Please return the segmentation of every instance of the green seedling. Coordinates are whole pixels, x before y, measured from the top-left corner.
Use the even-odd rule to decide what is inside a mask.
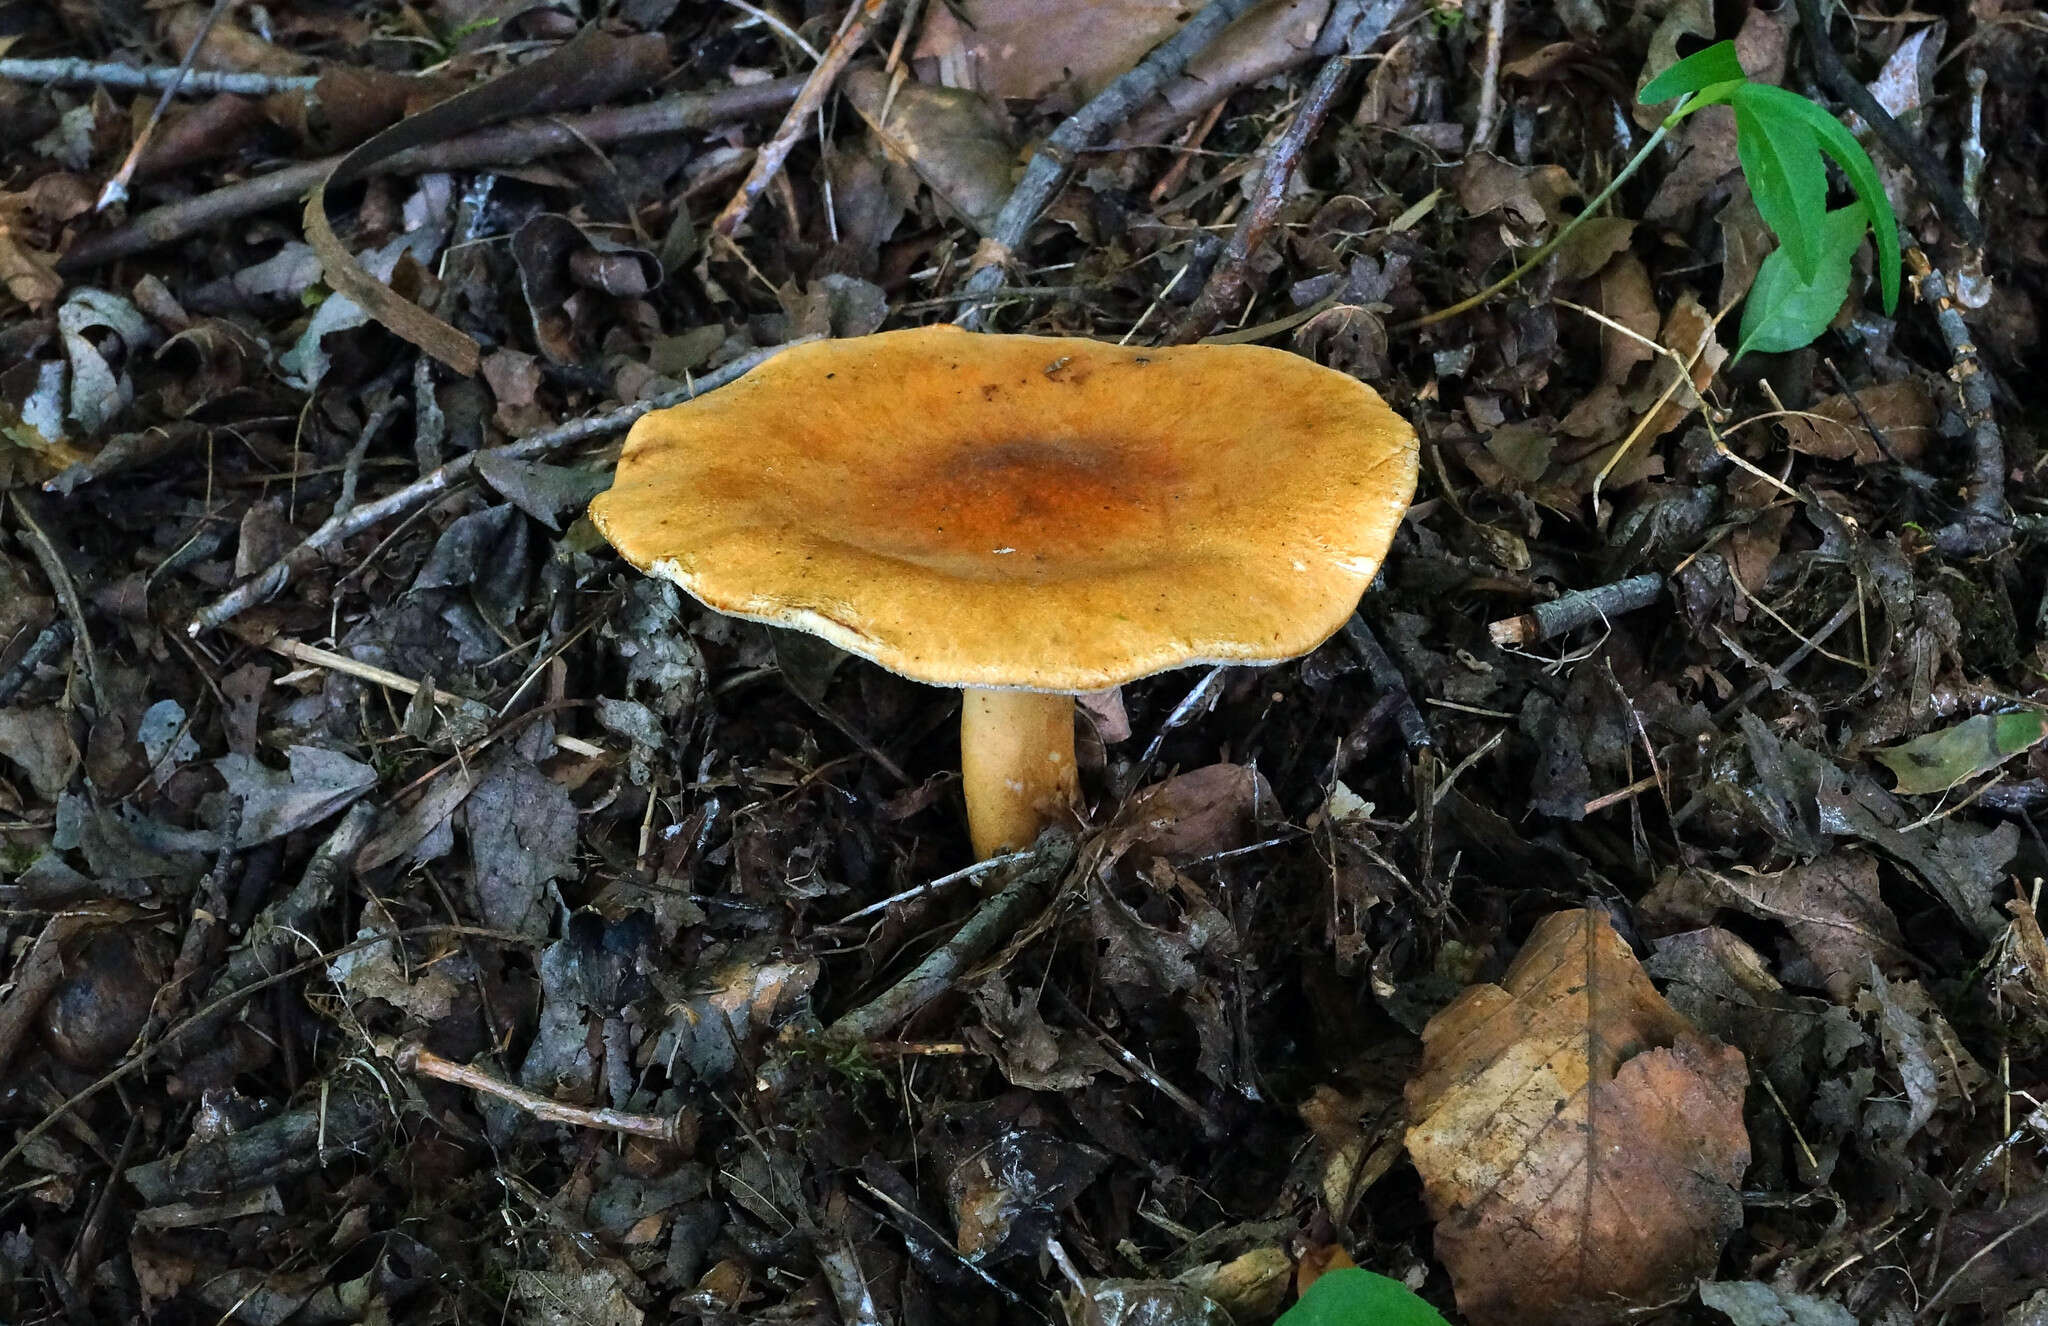
[[[1298,1301],[1277,1319],[1275,1326],[1448,1326],[1441,1314],[1400,1282],[1353,1266],[1327,1272],[1316,1279]]]
[[[1678,100],[1658,129],[1661,134],[1704,107],[1726,103],[1736,115],[1738,158],[1761,217],[1780,243],[1765,259],[1744,309],[1737,357],[1750,350],[1781,351],[1807,345],[1823,331],[1847,294],[1851,260],[1867,229],[1873,234],[1883,301],[1887,314],[1896,307],[1901,278],[1902,251],[1896,220],[1873,161],[1849,131],[1821,106],[1784,88],[1750,82],[1743,74],[1732,43],[1724,41],[1677,62],[1646,84],[1639,98],[1645,106]],[[1858,197],[1855,206],[1829,211],[1825,160],[1832,160],[1844,173]]]
[[[1736,358],[1751,351],[1780,352],[1805,346],[1821,335],[1847,295],[1853,256],[1867,231],[1873,235],[1883,302],[1887,313],[1895,309],[1901,281],[1902,250],[1896,220],[1872,160],[1850,132],[1821,106],[1779,87],[1751,82],[1742,71],[1732,42],[1723,41],[1671,65],[1643,88],[1639,99],[1645,106],[1677,101],[1647,141],[1579,214],[1510,274],[1473,297],[1411,323],[1425,326],[1476,306],[1537,268],[1614,195],[1685,118],[1709,106],[1728,104],[1736,117],[1738,157],[1759,213],[1779,244],[1762,262],[1744,308]],[[1854,204],[1830,211],[1826,162],[1831,160],[1841,169],[1858,197]]]

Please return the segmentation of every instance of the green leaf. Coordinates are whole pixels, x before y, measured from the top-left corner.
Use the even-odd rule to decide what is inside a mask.
[[[1872,753],[1873,757],[1891,769],[1898,783],[1893,790],[1899,795],[1922,795],[1943,792],[1975,776],[1987,772],[2048,738],[2048,711],[2024,710],[2000,715],[1978,714],[1960,723]]]
[[[1745,303],[1736,360],[1752,351],[1775,353],[1798,349],[1810,343],[1826,329],[1848,294],[1851,260],[1868,223],[1861,203],[1828,213],[1822,226],[1818,269],[1812,282],[1801,280],[1782,247],[1765,256]]]
[[[1353,1266],[1328,1272],[1317,1278],[1294,1306],[1281,1315],[1274,1326],[1448,1326],[1441,1314],[1398,1281]]]
[[[1814,133],[1800,117],[1785,115],[1775,99],[1755,95],[1782,90],[1748,83],[1736,91],[1730,103],[1736,119],[1738,155],[1761,217],[1776,235],[1801,280],[1809,283],[1817,277],[1822,222],[1827,212],[1827,176]]]
[[[1722,41],[1674,63],[1644,86],[1638,98],[1642,105],[1655,105],[1682,95],[1701,91],[1716,84],[1745,81],[1746,77],[1741,67],[1732,41]]]
[[[1869,225],[1873,231],[1884,306],[1888,314],[1895,310],[1900,286],[1902,250],[1896,219],[1874,163],[1851,132],[1822,107],[1785,89],[1753,84],[1763,96],[1756,99],[1804,122],[1814,135],[1821,150],[1841,168],[1868,211]]]

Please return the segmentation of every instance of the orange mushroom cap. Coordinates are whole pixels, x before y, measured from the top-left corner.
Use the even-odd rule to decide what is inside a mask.
[[[1415,433],[1368,385],[1289,353],[1250,345],[1131,349],[1082,339],[976,334],[927,327],[794,347],[717,392],[644,417],[628,435],[613,487],[591,503],[592,521],[632,565],[670,580],[721,613],[807,631],[912,679],[942,685],[1072,692],[1102,689],[1184,664],[1277,661],[1309,652],[1343,624],[1377,570],[1412,495],[1418,466]]]

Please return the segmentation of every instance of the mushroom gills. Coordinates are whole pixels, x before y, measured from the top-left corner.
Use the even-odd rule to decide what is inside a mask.
[[[977,856],[984,859],[1005,850],[1027,848],[1047,825],[1071,816],[1078,796],[1074,733],[1075,703],[1071,694],[971,688],[964,691],[961,725],[962,773],[970,835]]]

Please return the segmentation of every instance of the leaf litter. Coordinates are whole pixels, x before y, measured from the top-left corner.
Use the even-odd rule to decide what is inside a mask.
[[[0,1320],[648,1321],[1312,1321],[1344,1292],[1391,1320],[1795,1323],[2037,1321],[2048,1298],[2042,808],[2048,805],[2038,374],[2048,228],[2040,29],[2012,4],[1855,13],[1818,40],[1959,175],[1991,241],[1980,251],[1829,75],[1810,22],[1769,6],[1243,4],[925,3],[695,6],[631,0],[593,30],[548,7],[222,8],[160,119],[155,90],[206,31],[206,5],[25,12],[0,55],[0,96],[16,123],[0,222],[0,1005]],[[717,387],[789,341],[940,322],[1157,344],[1215,287],[1240,291],[1212,334],[1279,346],[1373,382],[1425,438],[1423,487],[1353,625],[1294,664],[1160,676],[1082,701],[1079,839],[970,866],[951,731],[959,701],[627,573],[582,517],[638,410]],[[1802,285],[1747,187],[1735,114],[1699,113],[1542,269],[1459,317],[1411,325],[1493,280],[1573,221],[1657,122],[1633,93],[1696,47],[1725,37],[1754,87],[1812,94],[1869,144],[1885,191],[1950,301],[1883,312],[1868,248]],[[1098,94],[1116,105],[1021,232],[1006,207],[1046,137]],[[1136,96],[1133,65],[1190,29],[1205,39]],[[1287,130],[1334,79],[1325,120],[1294,149]],[[1861,235],[1855,194],[1824,178],[1821,201]],[[1957,544],[1958,521],[1986,509],[2002,538]],[[1227,240],[1263,204],[1266,238],[1234,257]],[[94,205],[131,151],[126,201]]]

